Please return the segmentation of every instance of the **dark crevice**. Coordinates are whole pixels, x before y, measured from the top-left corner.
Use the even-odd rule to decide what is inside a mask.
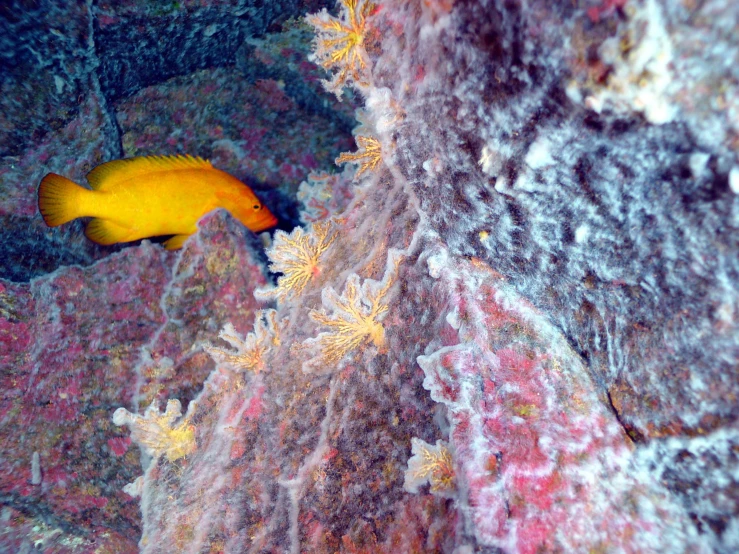
[[[636,428],[625,421],[615,406],[612,399],[610,391],[606,389],[606,395],[608,400],[608,404],[612,412],[616,418],[619,424],[624,430],[625,432],[634,443],[646,443],[645,436]]]
[[[89,19],[90,39],[93,51],[88,54],[94,58],[89,61],[92,68],[91,75],[98,102],[104,114],[106,121],[103,131],[107,153],[110,159],[122,158],[124,153],[122,141],[122,132],[111,99],[104,94],[100,83],[100,71],[101,62],[95,35],[97,23],[95,15],[95,11],[97,7],[97,0],[92,0],[90,6],[91,8],[88,14]]]
[[[0,496],[0,505],[9,507],[16,510],[26,516],[31,518],[35,518],[41,521],[50,527],[60,529],[66,533],[80,537],[85,537],[89,536],[89,530],[81,526],[72,523],[57,516],[51,511],[35,500],[32,496],[24,499],[18,498],[16,495],[4,494]]]

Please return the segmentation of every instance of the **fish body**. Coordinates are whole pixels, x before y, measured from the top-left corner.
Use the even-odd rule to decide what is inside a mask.
[[[47,225],[54,227],[80,217],[92,217],[85,231],[86,236],[95,242],[106,245],[162,235],[175,235],[164,244],[168,249],[180,248],[185,240],[197,230],[196,223],[206,213],[217,208],[224,208],[251,230],[258,232],[274,226],[278,220],[245,184],[227,173],[213,167],[209,161],[189,156],[153,156],[126,159],[109,162],[96,167],[86,176],[92,190],[87,189],[62,176],[52,173],[46,175],[42,180],[38,191],[39,209]]]

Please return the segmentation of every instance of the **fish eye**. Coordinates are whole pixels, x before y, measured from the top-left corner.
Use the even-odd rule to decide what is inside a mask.
[[[254,210],[258,210],[261,209],[261,205],[257,204],[256,204],[253,206]]]

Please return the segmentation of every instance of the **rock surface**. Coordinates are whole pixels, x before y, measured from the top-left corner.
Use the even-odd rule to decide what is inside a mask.
[[[30,284],[0,283],[0,339],[3,370],[0,403],[1,439],[4,446],[0,464],[0,492],[7,515],[0,542],[8,551],[21,552],[25,545],[40,539],[45,548],[60,552],[70,535],[79,537],[79,548],[107,547],[135,552],[140,523],[137,507],[121,489],[136,476],[141,460],[129,437],[114,427],[110,419],[113,410],[122,404],[134,408],[175,395],[186,403],[196,395],[213,365],[202,351],[192,351],[189,347],[212,336],[227,321],[236,321],[240,329],[248,326],[256,303],[249,291],[266,283],[262,264],[244,240],[244,229],[224,211],[209,215],[200,222],[201,229],[177,255],[150,243],[123,250],[87,268],[71,267],[37,279]],[[37,539],[16,530],[25,528],[28,515],[36,518],[47,526]]]
[[[110,551],[176,552],[734,552],[739,548],[738,449],[739,175],[736,68],[738,7],[727,1],[670,3],[653,0],[614,0],[573,3],[429,0],[370,3],[345,0],[334,13],[318,12],[308,20],[317,32],[314,61],[330,70],[325,87],[336,94],[350,87],[364,103],[355,132],[358,151],[339,158],[357,170],[307,175],[310,164],[299,155],[285,163],[296,168],[285,194],[298,194],[304,227],[275,232],[266,251],[275,282],[266,279],[259,249],[225,213],[211,214],[179,255],[146,242],[83,268],[66,268],[23,284],[2,281],[0,342],[4,352],[2,432],[13,453],[2,459],[3,537],[19,548],[46,532],[49,552],[86,552],[93,538]],[[315,69],[275,66],[279,39],[245,45],[260,62],[247,71],[227,67],[208,71],[216,106],[245,94],[271,109],[267,115],[244,106],[237,120],[190,109],[186,98],[200,95],[203,71],[150,86],[116,102],[124,147],[134,153],[160,142],[211,151],[222,163],[274,185],[284,166],[257,162],[246,151],[276,161],[268,146],[237,134],[237,128],[263,128],[266,144],[300,148],[299,135],[267,127],[282,114],[306,114],[319,135],[342,131],[346,112],[329,115],[312,100],[319,97]],[[124,4],[107,23],[122,26],[144,7]],[[193,32],[221,28],[208,12],[193,17]],[[31,187],[8,196],[32,214]],[[281,76],[303,74],[300,96]],[[105,120],[100,104],[90,100],[89,112]],[[95,143],[102,152],[110,143],[102,131]],[[148,118],[141,105],[169,115]]]

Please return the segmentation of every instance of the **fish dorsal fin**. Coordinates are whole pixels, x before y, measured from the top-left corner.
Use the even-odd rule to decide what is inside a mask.
[[[155,172],[182,169],[212,169],[211,162],[202,158],[188,155],[175,155],[173,156],[151,156],[130,158],[112,161],[99,165],[87,174],[87,180],[93,190],[107,190],[121,182],[138,176]]]

